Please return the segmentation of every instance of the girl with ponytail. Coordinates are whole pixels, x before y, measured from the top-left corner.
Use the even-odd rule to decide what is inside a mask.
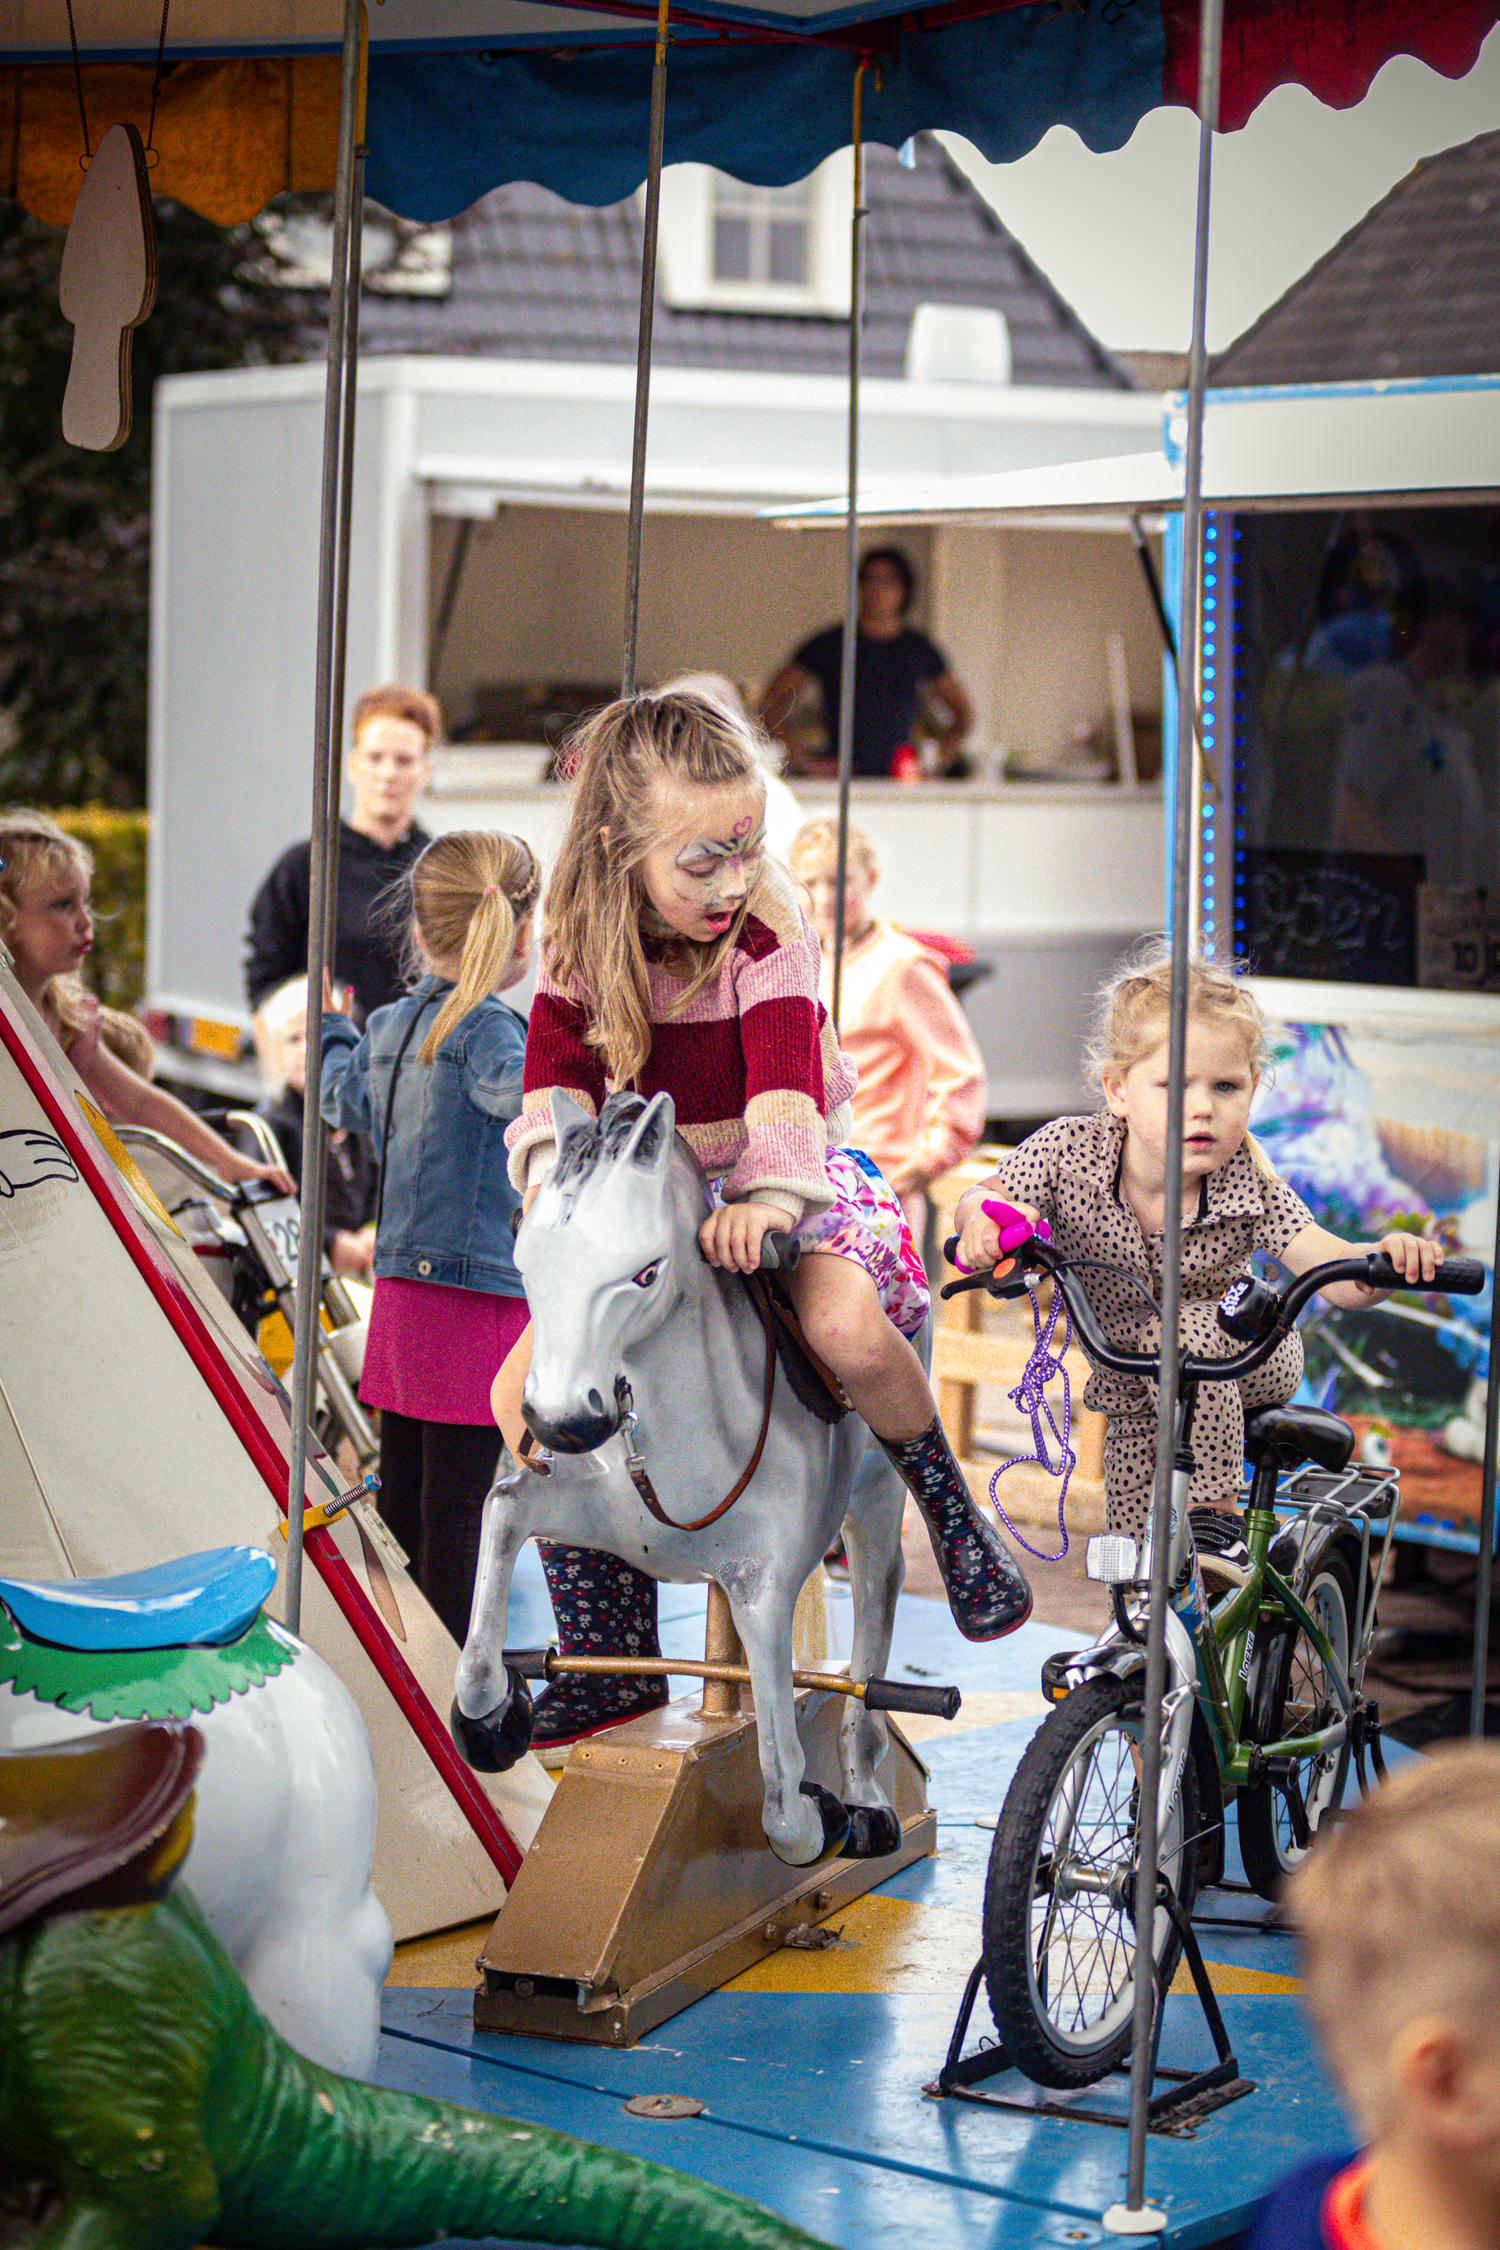
[[[491,1382],[527,1323],[526,1305],[511,1253],[518,1198],[508,1179],[504,1131],[520,1112],[526,1024],[499,996],[527,974],[541,874],[528,845],[506,834],[465,831],[443,835],[429,844],[411,870],[409,950],[418,981],[400,1000],[372,1012],[364,1036],[341,1014],[324,1015],[321,1109],[329,1123],[369,1135],[380,1167],[371,1320],[360,1394],[380,1415],[380,1511],[411,1560],[413,1576],[457,1642],[465,1639],[478,1551],[482,1507],[497,1467],[501,1439],[490,1409]]]

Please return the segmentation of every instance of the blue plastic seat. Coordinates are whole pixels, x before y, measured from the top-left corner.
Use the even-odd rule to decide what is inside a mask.
[[[239,1638],[255,1619],[276,1578],[276,1563],[265,1551],[237,1545],[184,1556],[142,1571],[115,1576],[34,1583],[0,1577],[0,1601],[26,1636],[78,1651],[101,1652],[227,1643]]]

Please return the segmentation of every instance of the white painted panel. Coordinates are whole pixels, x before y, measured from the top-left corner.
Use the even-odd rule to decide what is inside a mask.
[[[210,1547],[241,1543],[285,1553],[271,1535],[277,1509],[254,1464],[84,1178],[50,1178],[0,1198],[0,1298],[26,1315],[0,1323],[0,1575],[113,1575]],[[374,1884],[400,1937],[444,1927],[496,1908],[503,1893],[499,1877],[311,1564],[304,1576],[303,1635],[347,1682],[370,1730],[381,1799]],[[402,1571],[389,1574],[409,1634],[401,1652],[439,1712],[447,1708],[456,1653],[451,1638]],[[545,1798],[546,1782],[529,1759],[511,1776],[485,1780],[512,1832],[528,1841]],[[48,1117],[7,1051],[0,1049],[0,1131],[51,1131]],[[357,1579],[364,1577],[358,1534],[343,1525],[334,1534]],[[24,1019],[26,1006],[0,970],[0,1008]],[[225,1359],[252,1353],[247,1336],[232,1323]],[[55,1083],[65,1106],[75,1099],[71,1075],[59,1056]],[[230,1320],[223,1299],[203,1284],[210,1320]]]
[[[156,683],[150,756],[152,912],[149,940],[151,989],[211,1014],[243,1012],[242,953],[248,903],[277,855],[310,828],[322,433],[322,395],[305,394],[216,406],[210,400],[175,406],[168,416],[170,462],[154,532],[153,672]],[[361,398],[357,427],[347,700],[373,682],[381,557],[374,537],[386,398]]]

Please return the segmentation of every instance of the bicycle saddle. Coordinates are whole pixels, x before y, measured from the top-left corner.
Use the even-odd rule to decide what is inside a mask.
[[[263,1550],[237,1545],[188,1555],[148,1569],[119,1576],[36,1582],[0,1578],[0,1603],[27,1637],[74,1650],[98,1652],[229,1643],[243,1636],[275,1582],[276,1564]]]
[[[1351,1458],[1355,1435],[1347,1423],[1326,1409],[1312,1406],[1272,1405],[1246,1411],[1245,1420],[1245,1453],[1255,1467],[1270,1465],[1290,1470],[1308,1461],[1332,1472],[1343,1468]]]

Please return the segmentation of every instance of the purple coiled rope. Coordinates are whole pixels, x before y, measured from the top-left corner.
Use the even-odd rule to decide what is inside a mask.
[[[1065,1558],[1070,1548],[1064,1513],[1066,1491],[1077,1458],[1069,1443],[1071,1414],[1070,1381],[1064,1362],[1072,1341],[1072,1322],[1061,1289],[1054,1284],[1053,1299],[1044,1330],[1036,1292],[1031,1290],[1035,1343],[1018,1384],[1007,1396],[1030,1419],[1036,1453],[1004,1462],[991,1475],[989,1498],[1006,1530],[1028,1554],[1038,1559],[1054,1563]],[[1001,1478],[1012,1468],[1030,1465],[1041,1466],[1048,1474],[1062,1478],[1058,1498],[1058,1530],[1062,1545],[1056,1554],[1047,1554],[1030,1544],[1004,1510],[997,1495]],[[1044,1390],[1055,1374],[1062,1377],[1062,1429],[1060,1434]],[[1065,1335],[1060,1349],[1053,1353],[1052,1344],[1060,1310],[1065,1316]],[[1057,1467],[1048,1458],[1044,1426],[1059,1450]]]

